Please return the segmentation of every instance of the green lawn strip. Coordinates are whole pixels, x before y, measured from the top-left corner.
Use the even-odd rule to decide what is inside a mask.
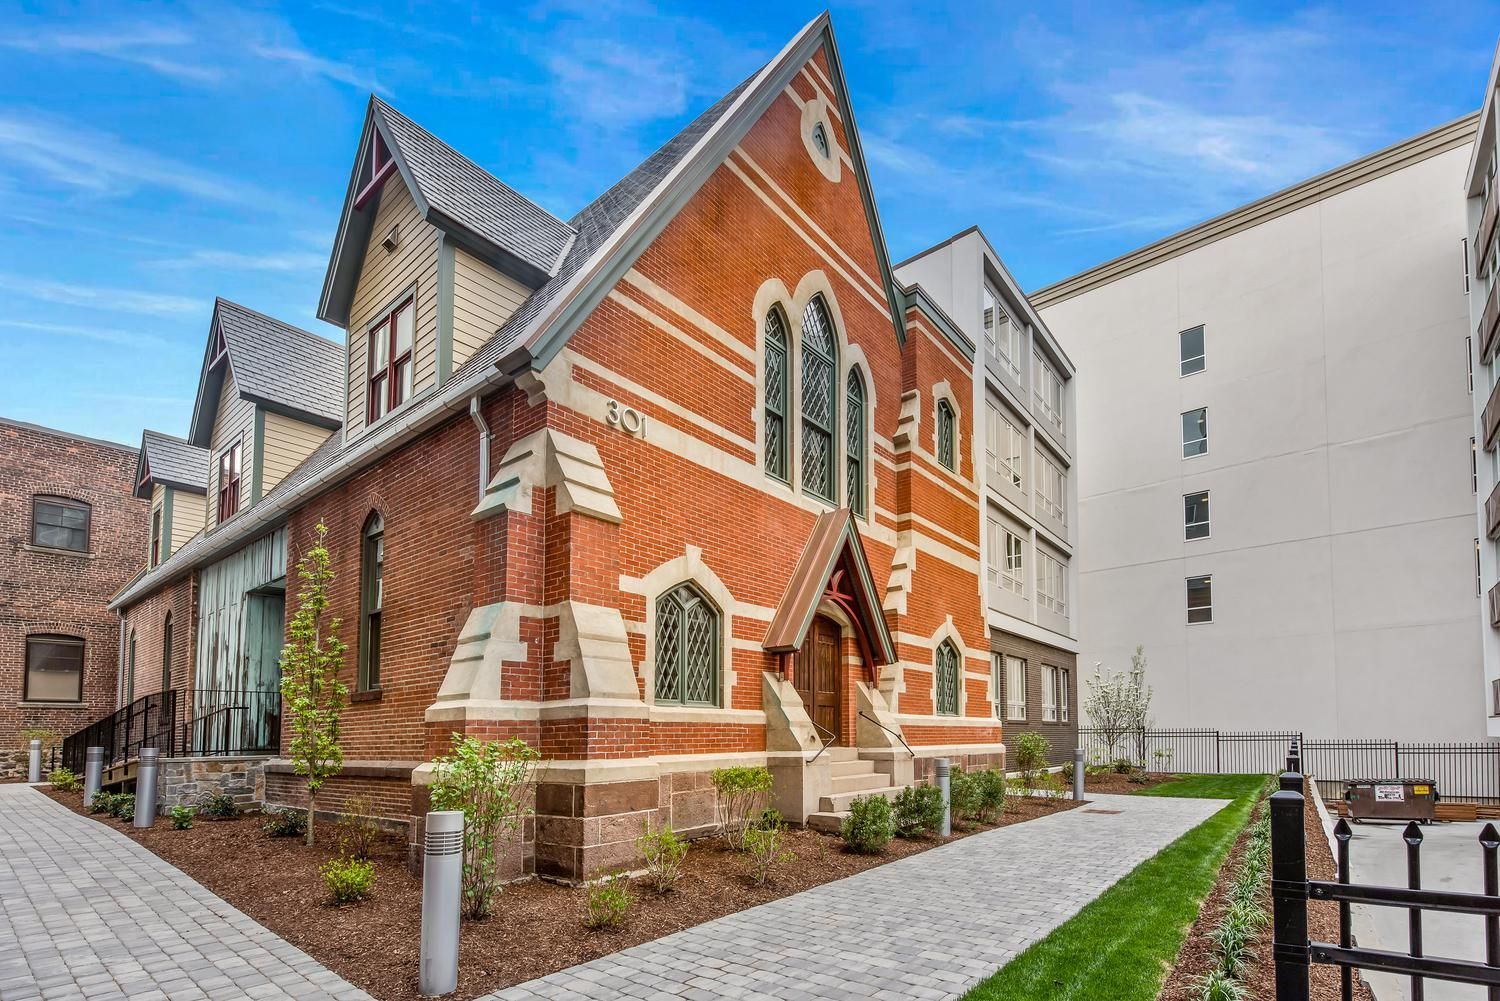
[[[1072,918],[965,995],[965,1001],[1017,1001],[1043,998],[1067,1001],[1153,1001],[1233,843],[1248,821],[1258,794],[1267,781],[1264,776],[1192,775],[1136,794],[1153,796],[1232,799],[1231,803],[1144,862]]]

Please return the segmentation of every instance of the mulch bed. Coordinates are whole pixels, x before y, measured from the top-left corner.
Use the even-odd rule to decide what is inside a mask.
[[[1174,775],[1162,773],[1146,773],[1144,781],[1131,781],[1131,776],[1113,772],[1085,775],[1085,793],[1114,794],[1130,794],[1178,780]]]
[[[1158,997],[1158,1001],[1198,1001],[1197,983],[1215,966],[1215,953],[1208,934],[1218,926],[1229,897],[1233,876],[1240,868],[1251,825],[1247,824],[1228,854],[1216,882],[1180,950],[1177,961]],[[1248,949],[1253,957],[1239,978],[1252,1001],[1275,1001],[1275,979],[1271,928],[1267,926]],[[1309,797],[1305,814],[1308,878],[1313,879],[1336,879],[1336,868],[1314,805]],[[1330,901],[1310,901],[1308,917],[1310,939],[1327,942],[1338,942],[1338,904]],[[1339,967],[1314,963],[1310,972],[1310,1001],[1339,1001],[1341,994]],[[1354,1001],[1374,1001],[1367,986],[1359,979],[1356,970],[1353,986]],[[1269,806],[1262,799],[1251,819],[1252,825]],[[1268,914],[1271,906],[1268,883],[1263,902]]]
[[[165,817],[149,830],[137,830],[122,821],[89,815],[129,836],[358,986],[381,999],[416,999],[422,882],[405,868],[405,845],[383,839],[372,858],[377,873],[374,896],[354,906],[330,906],[318,868],[337,854],[332,823],[319,824],[320,844],[308,849],[299,839],[271,838],[262,832],[258,815],[218,822],[199,819],[189,831],[176,831]],[[533,879],[507,886],[491,919],[463,924],[458,998],[471,998],[609,954],[691,926],[927,850],[993,827],[987,826],[946,839],[894,840],[883,856],[869,857],[844,852],[841,839],[803,830],[788,831],[787,846],[796,856],[768,886],[755,887],[746,873],[746,859],[711,838],[693,843],[677,890],[660,897],[640,878],[630,882],[635,901],[625,927],[612,933],[583,927],[584,890]],[[1081,806],[1072,801],[1011,796],[998,828]],[[86,816],[81,794],[43,790],[55,800]]]

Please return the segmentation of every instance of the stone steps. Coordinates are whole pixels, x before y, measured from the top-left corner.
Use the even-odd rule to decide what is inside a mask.
[[[847,814],[850,806],[854,800],[863,796],[878,795],[893,801],[904,787],[898,786],[884,786],[845,792],[836,792],[832,795],[821,797],[819,805],[820,812],[827,813]],[[888,781],[885,777],[881,776],[882,781]]]
[[[856,793],[863,791],[884,788],[889,784],[889,777],[872,769],[855,774],[834,775],[831,780],[831,785],[833,794]]]

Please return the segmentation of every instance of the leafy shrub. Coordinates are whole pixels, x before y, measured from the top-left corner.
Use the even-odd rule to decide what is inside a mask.
[[[979,783],[978,774],[955,770],[950,775],[949,795],[951,818],[954,825],[966,827],[978,821],[983,807],[984,792]]]
[[[517,737],[504,741],[482,741],[455,733],[450,753],[435,758],[431,802],[433,810],[460,810],[464,813],[463,856],[463,904],[466,915],[474,919],[487,917],[501,888],[499,865],[502,847],[521,834],[526,816],[532,812],[532,789],[539,753]]]
[[[336,822],[336,831],[341,856],[363,860],[369,859],[380,836],[380,829],[374,818],[374,807],[368,796],[354,795],[347,798]]]
[[[1054,800],[1061,799],[1066,795],[1067,788],[1063,782],[1060,774],[1052,772],[1044,772],[1039,782],[1038,788],[1046,798]]]
[[[120,820],[125,821],[133,820],[135,811],[136,797],[134,793],[121,793],[116,795],[112,802],[111,815]]]
[[[902,789],[894,802],[895,832],[898,837],[907,839],[936,834],[941,828],[943,809],[941,790],[934,786],[912,786]]]
[[[750,860],[750,871],[756,885],[764,885],[778,867],[795,860],[794,852],[781,850],[785,839],[785,827],[780,824],[770,826],[758,826],[745,832],[745,848]]]
[[[375,876],[373,864],[364,860],[340,857],[324,864],[320,871],[333,902],[341,905],[362,900],[369,896],[374,888]]]
[[[772,807],[767,807],[756,817],[751,826],[756,829],[765,830],[786,827],[785,819],[780,811]]]
[[[283,837],[298,837],[306,834],[307,812],[297,809],[284,809],[267,807],[263,811],[264,820],[261,826],[265,833],[274,838]]]
[[[604,876],[590,882],[587,887],[585,925],[592,929],[612,930],[623,926],[634,899],[629,891],[629,880],[623,872],[611,876]]]
[[[1215,969],[1200,980],[1197,988],[1200,1001],[1248,1001],[1250,996],[1246,988],[1232,977],[1225,975],[1222,970]]]
[[[1133,784],[1144,785],[1149,781],[1149,777],[1145,772],[1133,770],[1127,774],[1127,782]]]
[[[878,854],[883,852],[895,833],[895,815],[891,802],[882,796],[863,796],[854,799],[850,805],[850,813],[841,824],[840,834],[849,849],[860,854]]]
[[[172,807],[168,813],[174,828],[178,830],[189,830],[193,825],[195,810],[188,806],[179,804]]]
[[[666,825],[654,829],[648,819],[644,832],[637,840],[637,846],[644,858],[649,881],[658,894],[669,892],[681,876],[683,865],[689,846],[687,842]]]
[[[717,793],[716,814],[719,830],[732,850],[744,851],[744,835],[751,825],[751,818],[759,817],[764,811],[772,788],[772,776],[767,768],[760,766],[741,766],[713,770],[711,777]]]
[[[96,792],[89,805],[90,812],[94,814],[112,814],[115,807],[115,801],[118,794],[101,790]]]
[[[1003,772],[997,767],[974,773],[973,779],[978,791],[978,800],[977,819],[983,823],[996,823],[1004,809],[1007,789],[1007,784]]]
[[[1121,757],[1116,757],[1111,764],[1111,769],[1114,773],[1128,775],[1135,770],[1134,764],[1129,758]]]
[[[237,818],[240,812],[238,805],[232,797],[222,791],[212,790],[204,793],[200,798],[198,809],[199,814],[212,820],[229,820]]]
[[[1013,762],[1016,768],[1027,782],[1028,787],[1036,788],[1038,774],[1045,768],[1050,749],[1047,740],[1041,734],[1030,731],[1023,731],[1018,734],[1013,744],[1014,751]]]
[[[82,777],[68,768],[61,766],[52,770],[48,777],[52,786],[62,792],[76,792],[81,790],[83,785]]]
[[[1061,767],[1061,774],[1065,783],[1069,786],[1073,785],[1075,773],[1075,767],[1072,761],[1064,763]],[[1087,768],[1085,772],[1087,775]]]

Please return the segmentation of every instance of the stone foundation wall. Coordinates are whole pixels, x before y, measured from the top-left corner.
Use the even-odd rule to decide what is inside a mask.
[[[983,753],[951,753],[946,755],[920,756],[913,760],[914,777],[917,784],[932,784],[935,779],[935,770],[937,758],[947,756],[953,768],[971,772],[993,768],[1004,769],[1005,755],[1001,752],[987,752]]]
[[[197,806],[206,794],[221,792],[229,794],[242,809],[266,802],[264,768],[267,758],[263,756],[231,757],[211,756],[162,759],[159,764],[158,783],[158,811],[164,814],[176,805]]]

